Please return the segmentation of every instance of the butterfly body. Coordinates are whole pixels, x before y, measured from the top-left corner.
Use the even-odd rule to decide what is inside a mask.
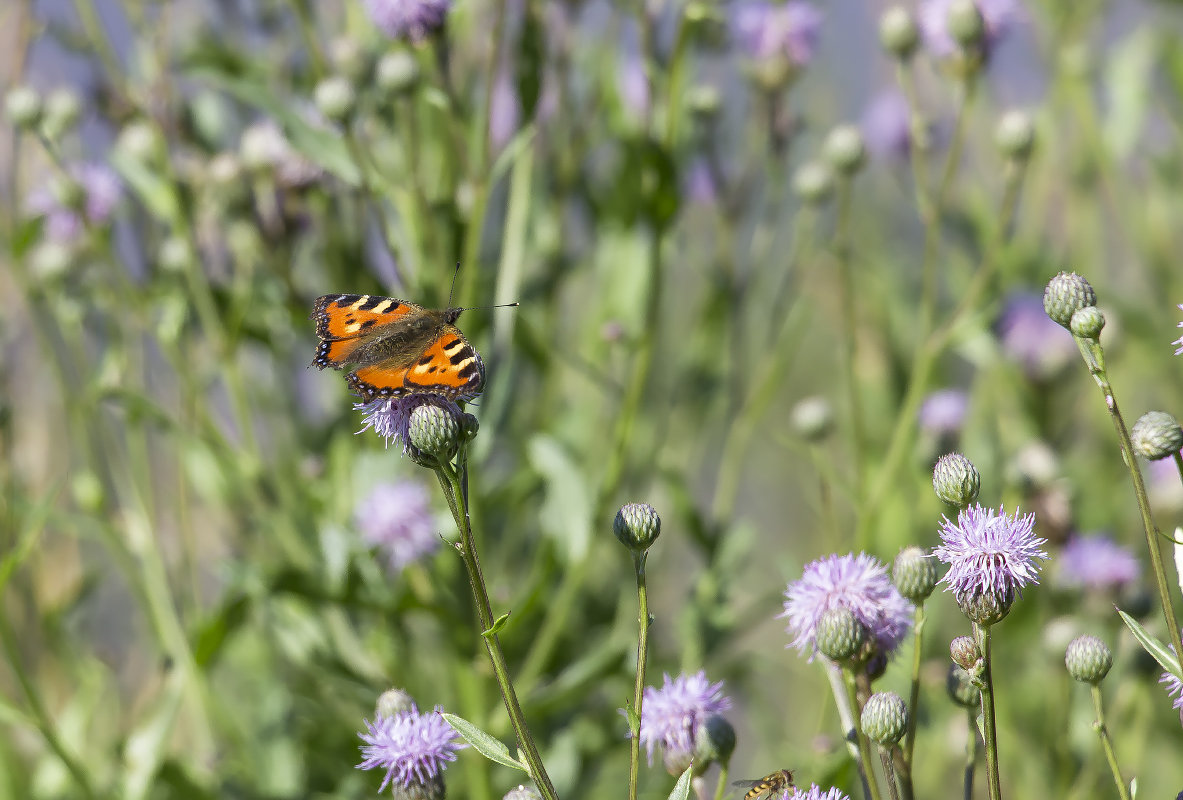
[[[454,323],[464,309],[454,308],[435,310],[397,299],[372,295],[324,295],[315,302],[312,316],[320,342],[312,364],[320,369],[354,367],[347,377],[348,386],[366,402],[377,399],[402,397],[411,394],[437,394],[453,400],[468,399],[480,393],[484,383],[484,367],[479,355]]]
[[[756,780],[737,781],[732,785],[750,788],[743,800],[752,800],[767,792],[769,800],[778,793],[782,793],[794,786],[793,773],[786,769],[782,769]]]

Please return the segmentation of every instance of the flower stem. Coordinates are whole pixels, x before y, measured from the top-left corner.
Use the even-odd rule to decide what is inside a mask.
[[[440,463],[436,471],[461,537],[457,547],[464,561],[477,610],[481,631],[509,718],[530,773],[545,800],[559,800],[528,727],[513,686],[498,635],[491,631],[495,621],[480,565],[468,511],[468,499],[465,476],[467,466],[466,449],[462,447],[457,459],[458,469],[447,463]]]
[[[900,795],[897,786],[897,776],[893,764],[890,750],[880,747],[879,754],[891,800],[900,800]]]
[[[1094,727],[1100,737],[1103,748],[1121,800],[1130,800],[1130,795],[1123,781],[1116,757],[1112,741],[1105,723],[1101,694],[1099,686],[1091,685],[1091,693],[1096,716]]]
[[[989,626],[982,626],[975,622],[973,626],[975,640],[982,655],[982,668],[980,689],[983,720],[983,734],[986,758],[987,783],[991,800],[1000,800],[1001,796],[999,776],[997,746],[997,734],[991,663],[991,632]]]
[[[964,800],[972,800],[977,750],[978,735],[975,709],[971,707],[966,709],[967,729],[966,756],[963,772],[963,794]]]
[[[716,791],[714,796],[714,800],[722,800],[728,784],[729,764],[729,759],[720,764],[720,770],[716,786]]]
[[[637,583],[638,601],[638,646],[636,675],[633,708],[637,729],[632,731],[630,748],[629,800],[636,800],[639,774],[640,742],[640,719],[642,708],[646,663],[648,634],[650,619],[648,608],[645,565],[646,559],[646,552],[633,552],[633,559]]]
[[[857,340],[857,319],[851,261],[850,220],[851,215],[852,181],[849,177],[843,177],[837,184],[837,218],[834,236],[834,245],[839,277],[840,305],[842,309],[843,339],[843,374],[851,423],[851,438],[855,500],[860,504],[864,487],[864,467],[865,435],[863,417],[856,376]],[[864,544],[856,539],[855,548],[862,549]]]
[[[864,797],[868,800],[880,800],[878,784],[871,759],[871,750],[869,740],[858,723],[859,705],[856,693],[855,679],[851,670],[842,668],[842,676],[845,686],[845,701],[839,704],[839,711],[847,727],[846,734],[847,741],[853,743],[856,748],[858,770],[863,783]],[[846,714],[842,714],[845,706]]]

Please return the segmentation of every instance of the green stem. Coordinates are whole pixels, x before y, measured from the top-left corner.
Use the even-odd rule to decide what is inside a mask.
[[[648,632],[651,620],[648,609],[645,564],[646,552],[633,552],[633,558],[637,584],[639,610],[638,615],[638,648],[633,710],[635,714],[636,729],[631,732],[630,748],[629,800],[636,800],[638,787],[640,752],[640,725],[645,679]]]
[[[849,719],[846,735],[849,743],[853,739],[857,754],[856,762],[862,783],[866,800],[879,800],[879,790],[871,759],[871,749],[869,741],[858,721],[859,707],[854,676],[848,668],[842,668],[842,679],[845,690],[845,702],[847,717],[843,715],[844,710],[840,704],[839,711],[844,720]]]
[[[1130,800],[1130,795],[1123,781],[1116,757],[1112,741],[1105,723],[1101,694],[1099,686],[1094,684],[1090,687],[1096,718],[1094,726],[1100,738],[1119,796],[1123,800]]]
[[[851,422],[852,459],[854,468],[854,493],[857,506],[861,502],[864,487],[865,447],[865,431],[856,373],[857,345],[857,313],[851,261],[851,214],[852,180],[844,175],[837,184],[837,217],[834,238],[834,246],[838,270],[840,303],[842,311],[843,343],[842,366]],[[863,549],[862,541],[856,541],[855,549]]]
[[[468,511],[468,499],[465,483],[460,476],[466,472],[467,455],[463,447],[457,459],[459,471],[449,463],[441,463],[437,468],[437,474],[461,536],[458,548],[464,561],[478,614],[483,639],[516,737],[533,779],[545,800],[559,800],[528,727],[510,677],[506,660],[497,634],[491,632],[495,621],[479,561]]]
[[[909,706],[909,718],[902,753],[902,758],[907,779],[910,785],[917,723],[924,629],[926,624],[926,618],[923,603],[916,605],[914,616],[914,634],[913,639],[914,645]]]
[[[722,800],[728,786],[729,760],[721,764],[714,797],[714,800]]]
[[[976,761],[978,736],[975,708],[971,707],[966,709],[967,728],[966,757],[963,772],[963,800],[972,800]]]
[[[881,747],[879,749],[880,760],[884,771],[885,778],[888,788],[888,792],[891,800],[900,800],[900,796],[897,786],[897,777],[889,749]]]
[[[975,639],[982,656],[983,669],[981,675],[981,706],[983,717],[983,737],[985,746],[987,781],[991,800],[1000,800],[1001,796],[998,764],[997,733],[991,662],[991,632],[989,626],[982,626],[975,622],[973,626]]]

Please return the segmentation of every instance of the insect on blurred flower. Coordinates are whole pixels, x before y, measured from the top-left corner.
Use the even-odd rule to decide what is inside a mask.
[[[920,7],[919,20],[925,43],[935,56],[944,58],[958,53],[959,47],[949,26],[950,11],[958,0],[928,0]],[[1016,0],[973,0],[982,23],[981,54],[987,59],[997,44],[1009,31],[1019,16]]]
[[[785,594],[784,611],[780,616],[789,620],[786,632],[796,637],[791,644],[804,654],[808,649],[810,661],[817,652],[816,640],[818,625],[827,610],[837,607],[846,607],[867,628],[880,653],[890,657],[908,631],[912,622],[913,607],[891,583],[884,564],[865,553],[841,555],[832,555],[807,564],[801,579],[788,585]]]
[[[65,175],[51,186],[39,188],[29,195],[25,205],[31,215],[45,217],[44,233],[47,240],[69,245],[78,240],[84,232],[86,225],[101,226],[111,219],[121,197],[121,184],[114,172],[104,164],[82,163],[68,167]]]
[[[950,564],[950,569],[941,580],[962,606],[985,597],[993,598],[1007,607],[1028,583],[1037,583],[1038,560],[1048,559],[1047,553],[1039,548],[1047,541],[1034,535],[1034,515],[1005,514],[1001,507],[997,512],[976,504],[959,513],[956,524],[945,517],[940,534],[943,543],[932,552],[940,561]]]
[[[1136,580],[1141,572],[1139,562],[1132,553],[1104,535],[1089,536],[1072,536],[1062,550],[1057,560],[1056,583],[1061,586],[1094,590],[1118,589]]]
[[[850,797],[842,792],[837,788],[832,788],[823,791],[818,785],[813,784],[807,789],[794,789],[792,793],[787,795],[788,800],[850,800]]]
[[[421,42],[444,25],[451,4],[451,0],[363,0],[363,4],[370,19],[383,33],[392,38],[409,40],[416,43]]]
[[[440,543],[429,500],[429,491],[423,486],[410,480],[394,483],[381,483],[357,504],[354,513],[355,523],[367,545],[378,548],[385,556],[391,573],[399,573],[406,566],[436,551]]]
[[[709,717],[731,708],[731,700],[722,692],[723,682],[711,683],[706,677],[704,670],[690,675],[680,675],[672,680],[666,673],[661,689],[650,686],[644,689],[639,737],[646,750],[651,765],[655,746],[660,745],[666,762],[689,762],[694,752],[699,727],[705,724]]]
[[[457,760],[456,751],[468,746],[458,742],[459,736],[439,713],[442,709],[438,705],[432,713],[420,714],[413,705],[410,710],[390,716],[377,716],[373,722],[365,721],[366,731],[358,734],[365,744],[361,746],[363,761],[356,766],[360,769],[385,768],[386,772],[379,790],[379,794],[393,782],[396,793],[400,789],[413,791],[425,797],[443,797],[442,772],[448,762]]]

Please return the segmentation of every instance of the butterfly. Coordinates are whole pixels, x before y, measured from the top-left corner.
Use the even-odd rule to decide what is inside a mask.
[[[440,395],[454,401],[472,398],[483,390],[485,375],[482,359],[454,323],[465,308],[435,310],[397,299],[373,295],[341,294],[322,296],[315,301],[312,316],[320,342],[312,364],[320,369],[354,367],[347,377],[348,387],[365,402],[417,394]]]
[[[753,780],[736,781],[733,786],[750,788],[743,800],[752,800],[767,791],[770,798],[779,792],[783,792],[788,789],[794,787],[793,774],[791,770],[781,769],[762,778]]]

